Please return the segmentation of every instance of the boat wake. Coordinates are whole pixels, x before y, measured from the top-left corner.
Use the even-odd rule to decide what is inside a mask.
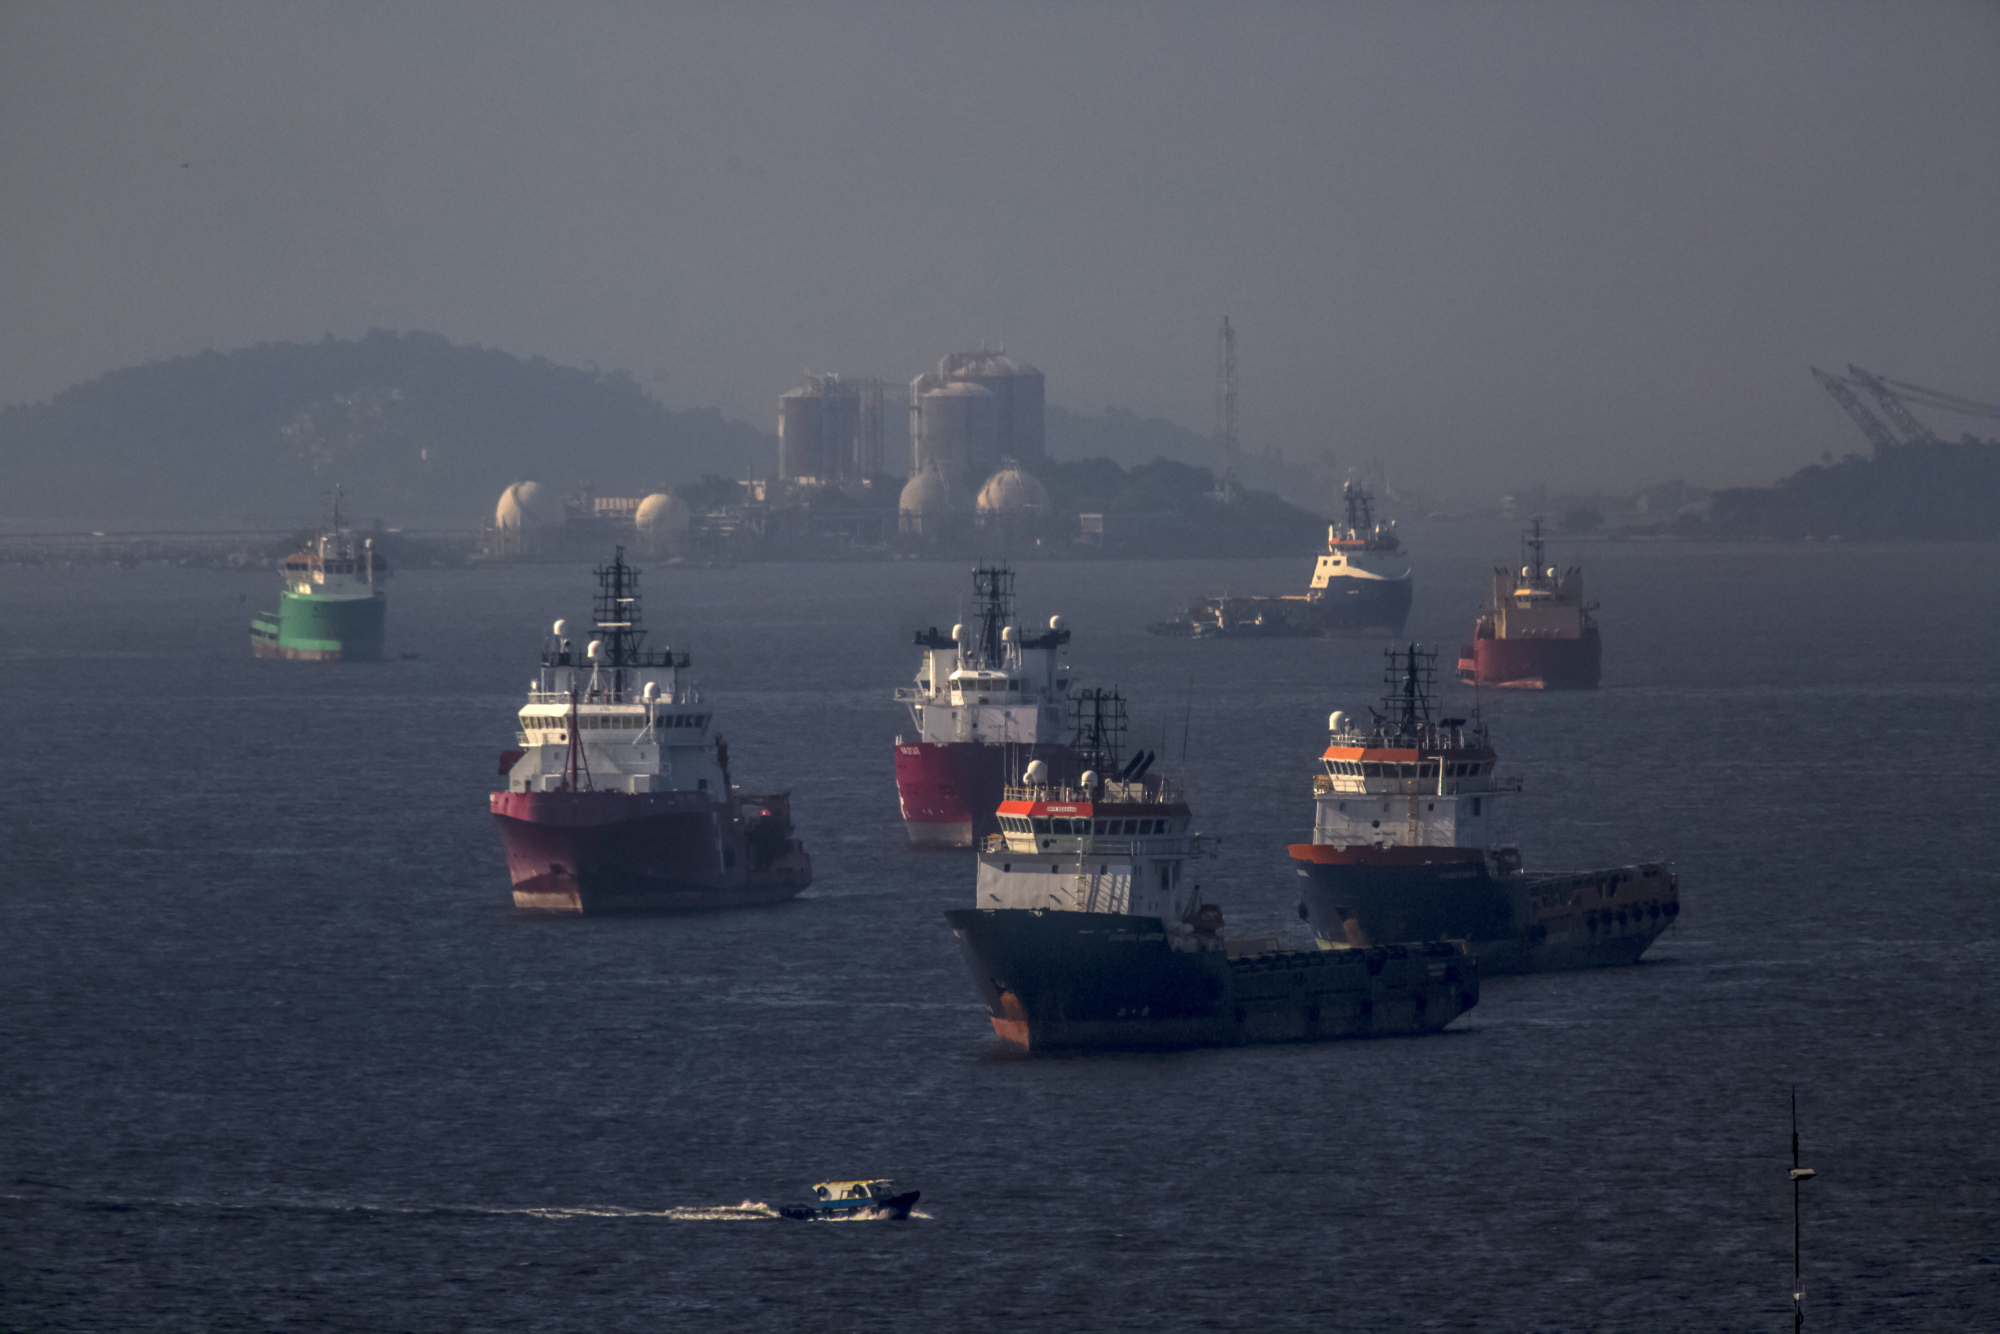
[[[746,1200],[734,1205],[693,1205],[646,1209],[612,1205],[502,1207],[465,1204],[399,1205],[350,1201],[270,1198],[225,1200],[176,1197],[79,1198],[56,1192],[17,1193],[0,1193],[0,1202],[52,1205],[98,1212],[194,1211],[224,1213],[268,1212],[421,1216],[521,1216],[557,1221],[576,1219],[659,1219],[695,1222],[756,1221],[781,1217],[776,1209],[760,1201]]]

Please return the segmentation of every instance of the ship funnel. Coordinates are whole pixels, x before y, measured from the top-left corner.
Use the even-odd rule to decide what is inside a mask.
[[[1048,768],[1044,761],[1038,759],[1030,762],[1024,773],[1024,783],[1029,786],[1045,786],[1048,781]]]
[[[552,630],[553,635],[559,639],[565,636],[567,632],[567,620],[559,619],[554,622]]]
[[[1080,779],[1080,785],[1087,790],[1092,790],[1096,788],[1100,780],[1100,776],[1095,769],[1084,771]]]
[[[1063,618],[1059,615],[1052,615],[1049,621],[1049,629],[1053,631],[1061,631],[1064,627]]]
[[[1337,734],[1345,731],[1346,717],[1345,711],[1335,710],[1329,715],[1328,726],[1330,732]]]

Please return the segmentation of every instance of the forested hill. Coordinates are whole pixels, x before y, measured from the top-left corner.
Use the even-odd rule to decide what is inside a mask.
[[[40,524],[251,524],[310,521],[323,513],[333,485],[342,486],[356,518],[380,517],[392,525],[466,524],[490,512],[507,483],[530,477],[562,490],[585,478],[613,495],[651,491],[709,474],[760,476],[775,465],[775,438],[714,411],[669,411],[622,373],[602,374],[451,342],[432,334],[377,331],[355,340],[263,344],[230,353],[209,352],[112,372],[41,403],[0,410],[0,521]]]
[[[1968,440],[1905,445],[1867,457],[1852,455],[1839,463],[1809,466],[1770,487],[1726,490],[1715,494],[1710,518],[1722,531],[1781,537],[1895,538],[1928,540],[1987,539],[2000,536],[2000,445]]]

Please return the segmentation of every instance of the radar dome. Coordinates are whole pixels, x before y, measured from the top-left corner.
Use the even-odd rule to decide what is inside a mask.
[[[1024,773],[1024,780],[1027,786],[1042,786],[1048,783],[1048,767],[1044,761],[1038,759],[1030,762]]]
[[[516,531],[543,523],[548,516],[543,512],[547,505],[544,489],[538,482],[522,481],[509,486],[503,493],[496,507],[495,527],[502,530]]]
[[[635,523],[639,532],[656,535],[674,534],[684,531],[689,526],[690,516],[687,506],[675,495],[668,493],[653,493],[645,497],[639,504],[635,513]]]
[[[1050,508],[1047,490],[1038,479],[1016,467],[1009,467],[996,472],[979,491],[976,510],[983,515],[1022,513],[1044,513]]]

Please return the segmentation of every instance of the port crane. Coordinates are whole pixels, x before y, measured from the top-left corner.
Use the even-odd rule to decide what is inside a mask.
[[[1941,443],[1939,437],[1913,413],[1909,406],[1910,399],[1930,408],[1977,418],[2000,419],[2000,406],[1880,376],[1850,364],[1846,378],[1829,374],[1811,366],[1813,376],[1871,442],[1878,454],[1905,445]],[[1861,392],[1874,400],[1883,416],[1879,416],[1862,401]],[[1981,443],[1968,433],[1964,438],[1967,443]],[[1894,426],[1894,430],[1881,419],[1885,415]]]

